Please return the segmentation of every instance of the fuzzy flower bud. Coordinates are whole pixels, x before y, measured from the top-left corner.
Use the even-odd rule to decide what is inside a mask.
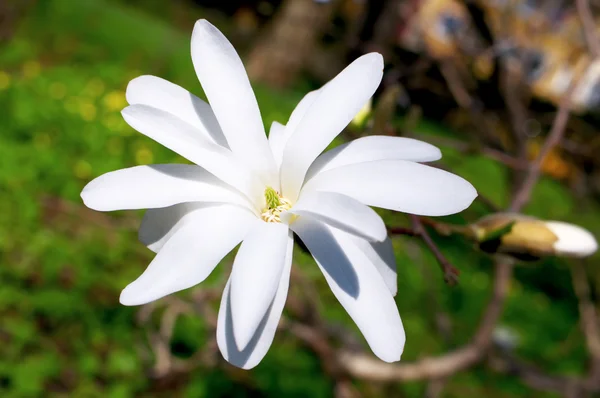
[[[559,254],[567,256],[582,257],[591,255],[596,252],[598,247],[597,242],[593,235],[585,229],[576,225],[555,221],[547,221],[545,223],[546,227],[552,231],[556,235],[558,239],[553,246],[555,251]]]
[[[471,226],[472,232],[481,250],[489,253],[506,254],[519,260],[528,261],[536,260],[542,257],[553,255],[567,257],[585,257],[594,253],[597,249],[597,242],[593,235],[584,228],[571,224],[562,222],[541,220],[520,214],[508,213],[498,213],[481,219]]]

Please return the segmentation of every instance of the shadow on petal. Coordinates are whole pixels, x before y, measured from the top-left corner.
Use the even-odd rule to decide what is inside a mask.
[[[388,268],[394,272],[396,272],[396,264],[393,249],[389,241],[389,237],[387,239],[381,242],[377,242],[369,241],[368,243],[373,249],[381,261]]]
[[[273,303],[269,306],[259,325],[247,346],[242,350],[240,351],[235,341],[233,329],[233,319],[231,309],[231,296],[229,293],[226,302],[225,332],[226,346],[227,344],[228,361],[238,367],[244,368],[250,357],[256,348],[262,334],[267,324]],[[228,284],[226,289],[230,289],[230,285]]]
[[[180,164],[151,164],[153,165],[146,165],[157,172],[176,178],[202,182],[226,188],[230,188],[230,186],[225,183],[208,171],[201,167],[196,165]]]
[[[206,127],[206,130],[216,143],[228,149],[230,149],[226,138],[223,133],[219,124],[209,104],[201,100],[192,93],[188,93],[195,112]]]
[[[157,252],[171,235],[176,232],[183,218],[192,212],[199,209],[209,207],[215,207],[223,204],[214,202],[188,202],[174,205],[163,208],[148,209],[145,213],[138,231],[138,239],[152,250]]]
[[[351,262],[346,255],[334,236],[326,225],[319,222],[302,222],[302,226],[297,232],[300,239],[310,252],[315,259],[342,290],[353,298],[357,298],[360,293],[360,287],[357,275]],[[301,222],[299,218],[297,223]]]

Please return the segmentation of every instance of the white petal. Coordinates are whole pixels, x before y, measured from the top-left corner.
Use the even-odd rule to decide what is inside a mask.
[[[184,223],[188,215],[193,214],[193,211],[202,208],[215,206],[215,203],[187,202],[189,203],[182,203],[163,208],[149,209],[145,213],[138,231],[138,239],[151,250],[157,253],[169,239]]]
[[[296,106],[287,122],[285,134],[286,140],[293,135],[306,113],[311,106],[324,88],[320,88],[322,89],[312,91],[306,94]]]
[[[425,142],[414,139],[401,137],[381,136],[368,136],[359,138],[347,143],[338,146],[320,155],[313,163],[307,173],[306,180],[309,180],[313,176],[319,172],[326,171],[338,167],[356,163],[381,160],[406,160],[418,162],[425,162],[439,160],[442,154],[438,148]]]
[[[227,282],[222,298],[218,317],[217,334],[217,344],[224,358],[233,365],[245,369],[250,369],[256,366],[266,354],[272,343],[287,297],[292,263],[293,243],[293,234],[289,231],[288,236],[286,257],[284,266],[275,297],[247,346],[243,350],[239,350],[235,342],[230,295],[231,279]]]
[[[211,108],[207,103],[183,88],[159,77],[148,75],[144,75],[131,80],[127,87],[126,96],[128,103],[132,105],[136,104],[147,105],[151,107],[163,110],[172,114],[196,128],[200,134],[204,137],[217,144],[228,148],[228,144],[223,133]]]
[[[430,216],[439,216],[457,213],[468,207],[477,195],[475,188],[467,181],[456,175],[439,169],[413,162],[400,160],[384,160],[349,165],[336,168],[318,174],[309,181],[303,188],[303,192],[318,191],[336,192],[350,196],[367,205],[415,214]]]
[[[234,155],[231,151],[211,142],[199,135],[194,127],[169,113],[161,110],[144,105],[131,105],[122,111],[123,117],[131,127],[207,170],[218,178],[237,189],[257,204],[261,203],[263,191],[262,186],[251,173]]]
[[[585,257],[590,255],[597,251],[598,246],[595,237],[587,230],[576,225],[558,221],[544,221],[545,225],[557,236],[558,241],[554,243],[554,248],[558,254],[567,255],[577,257]]]
[[[275,164],[267,140],[257,102],[242,62],[232,45],[221,32],[206,20],[199,20],[195,25],[192,36],[191,51],[194,67],[206,95],[232,151],[265,178],[265,183],[271,185],[276,183]]]
[[[139,166],[110,172],[102,175],[93,180],[84,187],[81,196],[86,206],[95,210],[104,211],[156,208],[164,207],[179,203],[196,201],[209,202],[234,203],[243,206],[250,206],[247,200],[238,192],[198,166],[179,164],[159,164]]]
[[[382,242],[372,242],[356,237],[355,236],[354,241],[358,245],[373,264],[383,278],[390,292],[394,297],[397,293],[397,282],[396,261],[391,239],[389,237]]]
[[[244,237],[253,223],[257,218],[245,209],[229,205],[202,208],[194,211],[186,219],[184,223],[167,241],[141,276],[125,288],[121,294],[120,302],[125,305],[139,305],[147,303],[173,293],[193,286],[203,281],[212,271],[225,255],[231,251]]]
[[[284,138],[285,126],[278,122],[274,121],[271,126],[268,139],[271,150],[277,167],[281,166],[280,165],[283,152],[285,142]]]
[[[355,322],[375,354],[381,359],[387,362],[399,361],[403,351],[405,340],[404,329],[395,302],[382,277],[362,250],[354,242],[352,236],[342,231],[306,217],[299,217],[291,226],[312,254],[323,273],[333,293]]]
[[[321,90],[304,114],[285,147],[281,170],[281,177],[282,189],[284,196],[293,201],[297,198],[307,170],[313,161],[348,124],[373,94],[380,83],[383,73],[383,57],[375,52],[358,58],[325,86]]]
[[[371,241],[383,241],[387,236],[386,226],[381,218],[374,210],[358,201],[348,196],[331,192],[327,192],[312,191],[301,195],[299,201],[287,212],[282,215],[282,220],[288,219],[289,214],[308,216],[315,219],[355,235]]]
[[[318,96],[323,88],[312,91],[306,94],[298,104],[297,104],[290,117],[280,140],[280,150],[277,154],[274,153],[276,162],[279,168],[281,165],[284,151],[288,141],[294,133],[307,111]]]
[[[304,116],[307,110],[312,104],[322,89],[321,89],[308,92],[297,105],[290,116],[287,126],[276,122],[272,124],[269,137],[269,141],[277,167],[278,169],[281,165],[284,150],[288,140],[292,136],[298,125]],[[275,128],[277,134],[273,134]]]
[[[267,223],[257,219],[241,245],[234,261],[231,277],[231,307],[235,340],[239,349],[243,350],[248,344],[266,313],[275,295],[284,267],[289,231],[287,225],[276,223]]]

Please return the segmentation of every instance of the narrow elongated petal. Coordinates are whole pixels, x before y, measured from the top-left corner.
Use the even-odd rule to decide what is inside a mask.
[[[283,155],[283,151],[285,143],[284,135],[285,131],[285,126],[278,122],[274,121],[271,126],[268,138],[270,147],[274,157],[277,168],[281,165],[281,159]]]
[[[298,127],[300,123],[306,114],[307,110],[311,107],[315,100],[319,95],[323,88],[312,91],[307,93],[296,106],[289,118],[286,127],[285,135],[287,140],[292,136]]]
[[[123,116],[127,123],[136,130],[202,167],[221,180],[235,188],[257,203],[262,199],[262,186],[245,166],[234,155],[231,151],[207,140],[198,134],[194,127],[169,113],[146,105],[131,105],[122,111]]]
[[[380,136],[369,136],[359,138],[347,143],[338,146],[320,155],[313,163],[307,173],[306,180],[308,180],[317,173],[346,165],[370,161],[385,160],[405,160],[419,162],[427,162],[441,159],[441,153],[439,149],[432,145],[425,142],[414,139],[402,137]]]
[[[233,320],[233,330],[238,349],[243,350],[247,346],[257,330],[261,321],[267,312],[275,296],[283,270],[285,261],[289,231],[287,225],[276,223],[266,223],[257,219],[252,228],[244,240],[235,258],[231,275],[231,308]]]
[[[276,153],[274,153],[276,163],[280,168],[283,158],[283,153],[289,139],[294,133],[307,111],[318,96],[322,89],[321,89],[308,92],[297,105],[290,116],[281,137],[280,142],[280,150]]]
[[[451,173],[425,165],[408,161],[396,160],[382,160],[348,165],[329,170],[315,175],[304,187],[302,192],[319,191],[337,192],[354,198],[367,205],[415,214],[430,216],[441,216],[460,212],[469,206],[477,195],[475,188],[467,181],[460,177]]]
[[[223,133],[211,108],[207,103],[183,88],[159,77],[148,75],[144,75],[134,79],[127,85],[126,96],[128,103],[132,105],[137,104],[145,105],[168,112],[186,122],[197,129],[199,134],[211,141],[217,144],[228,148],[228,144]]]
[[[383,241],[387,235],[387,231],[384,223],[380,216],[371,208],[348,196],[331,192],[312,191],[305,194],[302,194],[298,202],[286,213],[282,215],[282,219],[286,219],[288,214],[307,216],[355,235],[371,241]]]
[[[138,239],[151,250],[157,253],[169,239],[184,223],[187,218],[196,210],[207,207],[214,207],[216,203],[186,202],[163,208],[148,209],[145,213],[138,231]]]
[[[403,351],[405,340],[405,334],[397,307],[384,280],[360,247],[355,244],[352,236],[342,231],[306,217],[299,217],[291,226],[313,255],[333,293],[357,325],[375,354],[384,361],[389,362],[398,361]]]
[[[389,237],[381,242],[374,242],[355,237],[354,241],[361,249],[373,264],[383,278],[386,285],[393,296],[397,295],[397,281],[396,262],[391,239]]]
[[[194,67],[206,95],[232,151],[254,169],[262,174],[267,184],[271,185],[276,183],[275,164],[267,140],[257,102],[242,62],[232,45],[222,33],[206,20],[200,20],[195,25],[192,36],[191,51]]]
[[[227,253],[229,253],[244,237],[257,217],[244,209],[229,205],[202,208],[194,211],[187,217],[185,222],[167,241],[142,275],[123,290],[119,301],[125,305],[139,305],[147,303],[173,293],[193,286],[203,281]]]
[[[325,86],[321,90],[305,112],[301,120],[286,144],[281,169],[281,182],[284,196],[293,201],[298,197],[306,173],[309,167],[315,159],[327,146],[347,125],[373,94],[380,83],[383,73],[383,59],[380,54],[372,53],[358,58]]]
[[[90,208],[101,211],[158,208],[169,206],[174,204],[193,201],[231,203],[243,206],[250,206],[246,198],[238,192],[205,170],[197,166],[180,164],[160,164],[133,167],[107,173],[96,178],[86,185],[81,194],[84,203]]]
[[[231,287],[231,278],[228,282],[223,293],[218,317],[217,334],[217,344],[224,358],[231,364],[244,369],[250,369],[256,366],[266,354],[272,343],[287,297],[292,263],[293,245],[293,234],[289,231],[288,236],[285,262],[275,297],[247,346],[243,350],[239,350],[235,341],[230,297]]]
[[[289,138],[293,133],[307,110],[318,95],[320,90],[316,90],[310,92],[304,96],[302,100],[299,102],[289,118],[287,126],[277,122],[273,122],[269,134],[269,144],[271,148],[277,168],[278,170],[281,165],[284,149]]]

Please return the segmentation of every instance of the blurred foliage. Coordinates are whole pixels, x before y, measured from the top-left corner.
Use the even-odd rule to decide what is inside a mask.
[[[8,45],[0,48],[0,222],[0,395],[4,397],[122,397],[145,396],[168,397],[295,396],[331,397],[333,382],[325,377],[317,357],[284,332],[280,332],[264,362],[244,376],[224,363],[212,369],[198,369],[166,383],[149,375],[152,363],[144,330],[135,324],[137,309],[118,304],[119,290],[140,274],[153,255],[137,241],[136,228],[142,213],[118,212],[106,217],[84,209],[78,194],[89,180],[107,171],[141,164],[185,161],[127,126],[120,117],[127,81],[141,74],[159,75],[202,95],[188,54],[191,25],[174,28],[164,20],[114,1],[92,0],[38,0]],[[464,343],[476,326],[491,288],[491,260],[473,250],[469,244],[453,238],[436,239],[447,257],[462,270],[459,287],[445,287],[433,256],[413,238],[394,239],[399,271],[399,293],[396,299],[406,328],[408,342],[403,359],[408,361],[445,351]],[[585,352],[566,262],[552,260],[518,269],[502,324],[519,336],[518,353],[550,372],[579,373],[585,365]],[[575,197],[558,183],[545,178],[537,187],[527,212],[538,217],[576,222],[600,236],[600,216],[597,206]],[[509,200],[508,170],[478,154],[466,156],[443,146],[444,159],[439,163],[471,181],[481,193],[503,207]],[[532,392],[514,379],[480,368],[454,376],[447,386],[446,396],[529,397]],[[170,348],[183,359],[204,348],[211,337],[203,320],[182,315],[178,321]],[[321,309],[325,317],[359,333],[327,287],[311,257],[297,249],[296,261],[319,287]],[[273,91],[255,87],[267,127],[274,119],[284,123],[302,93]],[[370,396],[419,397],[424,393],[423,382],[383,387],[356,381],[356,386]],[[422,138],[457,134],[428,121],[416,127]],[[478,202],[468,210],[447,220],[460,223],[476,219],[487,211]],[[434,316],[443,312],[451,318],[452,333],[444,339],[438,334]],[[216,285],[224,280],[231,256],[206,283]],[[404,215],[381,212],[391,226],[408,223]],[[201,18],[201,9],[189,12]]]

